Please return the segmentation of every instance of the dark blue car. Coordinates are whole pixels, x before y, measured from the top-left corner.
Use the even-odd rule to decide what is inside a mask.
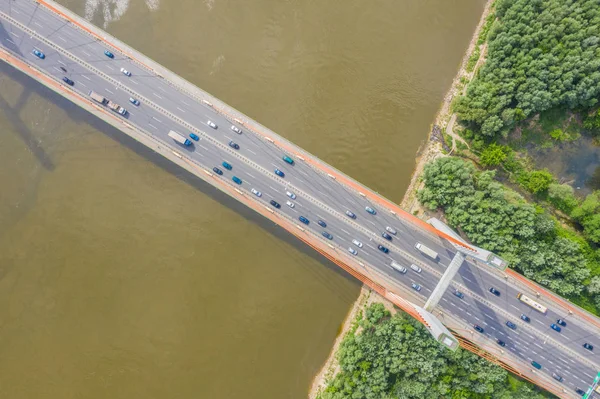
[[[31,52],[39,58],[41,59],[45,59],[45,54],[42,52],[36,49],[35,49]]]
[[[199,141],[199,136],[195,135],[197,134],[191,133],[189,135],[190,139],[191,138],[195,141]]]
[[[330,240],[334,239],[333,238],[333,236],[329,233],[325,231],[323,231],[322,234],[324,237]]]
[[[478,325],[474,325],[474,327],[473,325],[474,329],[480,333],[484,333],[484,329]]]
[[[307,225],[309,224],[309,220],[307,218],[303,216],[299,216],[299,220],[303,223]]]
[[[383,235],[381,236],[387,240],[391,241],[392,239],[391,235],[387,234],[389,233],[384,232],[380,235]]]
[[[378,249],[383,252],[386,253],[390,252],[389,251],[389,249],[381,245],[378,245]]]
[[[523,314],[521,314],[520,318],[524,321],[529,323],[531,321],[530,319],[527,315]]]
[[[554,330],[558,332],[561,332],[561,327],[555,324],[551,324],[550,327]]]
[[[224,161],[222,162],[222,166],[228,170],[232,170],[232,166],[228,162]]]
[[[221,175],[223,174],[223,171],[220,169],[216,167],[213,167],[213,170],[216,174]]]
[[[326,228],[327,226],[326,222],[322,220],[318,220],[318,222],[317,222],[321,227]]]
[[[114,54],[111,52],[107,50],[105,50],[104,53],[106,56],[112,59],[114,58]]]
[[[275,168],[274,173],[280,177],[285,177],[285,176],[284,172],[280,171],[282,170],[276,169]]]
[[[74,81],[70,79],[67,77],[63,77],[62,80],[67,84],[71,86],[75,85],[74,84]]]
[[[506,324],[508,327],[514,330],[516,330],[516,325],[513,323],[509,321],[507,321]]]
[[[242,180],[236,176],[233,176],[232,179],[236,184],[240,185],[242,184]]]

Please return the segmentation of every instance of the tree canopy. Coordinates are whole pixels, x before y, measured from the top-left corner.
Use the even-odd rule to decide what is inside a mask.
[[[430,335],[422,325],[402,313],[398,313],[393,316],[381,304],[377,303],[367,308],[365,317],[360,323],[360,331],[349,334],[345,337],[337,354],[341,369],[318,399],[420,399],[424,398],[471,399],[540,399],[544,397],[529,385],[515,380],[503,369],[463,349],[453,352],[443,349]]]
[[[513,126],[515,122],[556,106],[577,107],[591,107],[597,104],[600,92],[600,2],[596,0],[497,0],[496,5],[496,20],[488,33],[488,55],[485,63],[469,86],[466,95],[457,100],[454,108],[462,120],[474,123],[484,135],[492,136]]]

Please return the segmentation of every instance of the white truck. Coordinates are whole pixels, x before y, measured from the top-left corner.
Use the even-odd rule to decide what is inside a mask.
[[[438,253],[431,249],[421,243],[416,243],[415,248],[425,255],[431,258],[432,259],[437,261],[438,257]]]
[[[90,97],[97,102],[103,105],[104,105],[107,103],[107,99],[99,94],[93,91],[90,91],[89,94]]]
[[[176,132],[171,130],[168,134],[168,136],[177,142],[185,146],[189,146],[192,144],[190,140],[186,138],[182,135]]]
[[[112,110],[124,116],[125,115],[127,114],[127,110],[114,102],[109,100],[107,106]]]

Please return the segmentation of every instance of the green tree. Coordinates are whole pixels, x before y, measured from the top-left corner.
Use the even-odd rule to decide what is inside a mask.
[[[549,186],[554,182],[554,177],[549,171],[545,170],[538,170],[527,173],[524,177],[524,183],[526,188],[531,192],[535,194],[548,190]]]
[[[568,214],[578,205],[578,201],[574,194],[574,190],[570,185],[553,183],[549,185],[548,190],[548,198],[556,208]]]
[[[480,159],[481,164],[485,166],[497,166],[505,160],[507,156],[507,148],[499,145],[495,143],[490,144],[481,154]]]

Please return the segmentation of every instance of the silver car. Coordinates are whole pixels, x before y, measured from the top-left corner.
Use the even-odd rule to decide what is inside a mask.
[[[253,188],[252,187],[251,192],[258,197],[261,197],[262,195],[263,194],[259,191]]]
[[[387,226],[386,229],[386,231],[394,235],[398,234],[397,233],[397,232],[394,228]]]
[[[238,134],[242,134],[242,130],[233,125],[231,126],[231,130]]]
[[[348,250],[352,255],[357,255],[357,251],[351,247],[349,247]]]
[[[286,203],[290,208],[294,208],[295,206],[295,204],[290,201],[287,201]]]
[[[363,244],[359,241],[355,239],[354,240],[353,238],[352,243],[355,245],[360,248],[364,247],[363,246]]]
[[[218,127],[215,123],[210,120],[208,120],[207,123],[208,126],[214,129],[217,129]]]
[[[131,72],[130,72],[124,68],[122,68],[120,69],[121,73],[123,73],[125,75],[129,77],[131,76]]]
[[[286,191],[286,195],[290,198],[294,200],[296,199],[296,195],[293,193],[289,191]]]

